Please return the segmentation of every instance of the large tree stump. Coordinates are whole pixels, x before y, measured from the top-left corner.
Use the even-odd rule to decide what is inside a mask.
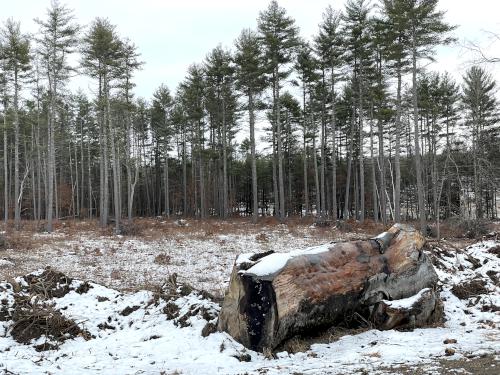
[[[406,298],[414,295],[425,288],[434,288],[438,279],[433,267],[422,251],[426,239],[419,232],[410,227],[398,224],[374,239],[334,243],[299,251],[287,253],[241,254],[236,260],[218,322],[218,329],[226,332],[248,348],[261,351],[266,348],[273,349],[285,339],[304,332],[313,333],[323,327],[334,325],[357,313],[369,320],[373,310],[373,306],[381,301]],[[380,314],[378,320],[383,320]]]

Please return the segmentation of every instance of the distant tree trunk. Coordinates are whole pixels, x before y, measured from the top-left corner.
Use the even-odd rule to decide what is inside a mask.
[[[378,222],[379,218],[378,206],[377,193],[377,187],[376,170],[375,165],[376,161],[374,155],[374,151],[373,118],[373,102],[371,106],[370,121],[370,153],[372,181],[372,197],[373,215],[375,222]],[[381,195],[384,193],[381,188]]]
[[[315,186],[316,204],[316,214],[319,219],[321,216],[321,207],[320,186],[318,168],[317,158],[316,139],[316,134],[315,134],[311,137],[313,138],[312,153],[313,157],[314,173]],[[314,128],[314,121],[312,111],[311,114],[311,124]]]
[[[359,143],[359,174],[360,196],[360,214],[359,219],[362,224],[364,222],[365,214],[365,189],[364,166],[364,159],[363,152],[364,154],[363,146],[364,142],[363,119],[364,114],[363,111],[363,69],[361,61],[360,63],[359,86]]]
[[[275,68],[276,86],[276,103],[275,103],[277,130],[278,166],[278,173],[279,195],[279,215],[280,221],[284,222],[285,216],[284,188],[283,158],[282,151],[282,134],[280,116],[280,99],[279,76],[279,72],[278,67]]]
[[[165,185],[164,189],[165,199],[165,214],[169,219],[170,215],[170,210],[169,189],[169,167],[168,160],[169,162],[168,150],[168,146],[165,146],[165,165],[164,169],[165,179]]]
[[[186,136],[185,131],[184,129],[182,136],[182,158],[183,190],[183,216],[187,216],[187,170],[186,149]]]
[[[200,218],[204,220],[206,215],[205,210],[206,201],[205,194],[204,161],[203,155],[204,149],[204,143],[202,138],[203,136],[202,132],[200,129],[199,152],[199,168],[200,190]],[[226,193],[226,200],[227,198],[227,191]],[[227,202],[226,204],[226,211],[227,209]],[[225,167],[227,168],[227,163]],[[226,179],[225,181],[227,181],[227,177]],[[226,173],[227,176],[227,169]]]
[[[56,85],[50,79],[50,72],[49,75],[49,86],[53,88],[50,98],[50,103],[48,115],[48,140],[47,171],[48,178],[47,181],[48,192],[47,211],[47,230],[50,234],[53,229],[53,216],[54,194],[54,186],[55,182],[54,178],[55,160],[54,124],[55,120],[56,96]]]
[[[402,84],[401,63],[402,62],[398,61],[397,66],[397,86],[396,109],[395,134],[395,176],[394,199],[394,218],[395,222],[401,222],[401,211],[400,207],[401,199],[400,197],[401,193],[401,169],[400,165],[401,121],[401,88]],[[379,137],[380,140],[380,134]]]
[[[307,128],[306,103],[306,88],[304,83],[303,90],[303,149],[303,168],[304,190],[304,204],[305,216],[308,216],[310,212],[309,198],[308,177],[308,171],[307,148],[307,132],[308,126]]]
[[[333,220],[337,220],[338,216],[337,197],[337,165],[336,134],[336,110],[335,87],[335,80],[333,68],[332,67],[331,86],[331,109],[332,113],[331,117],[332,135],[332,210]]]
[[[380,180],[380,202],[381,218],[383,225],[387,224],[387,210],[386,187],[385,163],[384,150],[384,142],[383,125],[382,121],[379,117],[377,120],[378,126],[378,146],[379,152],[378,159],[379,157]]]
[[[13,102],[14,116],[14,159],[14,183],[15,213],[14,217],[15,223],[15,229],[20,231],[20,224],[21,219],[20,214],[20,207],[21,203],[20,198],[20,191],[19,160],[19,118],[18,97],[19,93],[18,80],[18,73],[16,68],[14,71],[14,98]]]
[[[81,164],[80,171],[81,169],[80,190],[80,210],[83,211],[85,206],[84,202],[85,200],[85,165],[84,152],[83,131],[83,119],[80,123],[80,156]],[[79,213],[83,216],[82,212]]]
[[[77,143],[75,142],[74,150],[75,164],[75,181],[76,201],[76,216],[80,218],[80,198],[79,179],[78,162]]]
[[[414,121],[415,160],[417,184],[418,207],[420,226],[420,230],[424,229],[426,220],[425,215],[424,194],[424,190],[422,178],[422,168],[421,161],[420,140],[419,126],[418,111],[418,98],[417,75],[417,52],[415,42],[415,36],[413,37],[412,54],[412,79],[413,89],[412,98]],[[415,33],[414,29],[412,33]]]
[[[222,215],[224,219],[228,217],[228,185],[227,162],[227,136],[225,106],[225,102],[222,98],[222,151],[223,161],[222,159],[223,165],[223,182],[222,186],[223,190],[222,192],[223,202],[223,215]]]
[[[355,110],[353,105],[353,107],[350,130],[350,137],[348,142],[347,163],[348,163],[347,167],[346,186],[344,206],[344,214],[343,216],[344,220],[349,219],[350,213],[349,197],[350,193],[350,189],[352,169],[353,149],[354,126],[355,118]]]
[[[92,198],[93,194],[92,189],[92,179],[91,158],[90,141],[87,146],[88,172],[88,201],[89,219],[92,219],[93,215],[93,209]]]
[[[249,113],[250,131],[251,155],[251,162],[252,184],[252,219],[253,223],[256,223],[258,219],[258,189],[257,180],[256,157],[255,129],[254,99],[252,91],[250,89],[248,96]]]
[[[4,124],[3,133],[3,155],[4,177],[4,221],[5,225],[7,225],[9,214],[9,193],[8,158],[8,149],[7,144],[8,140],[7,133],[7,106],[5,101],[4,104],[4,109],[3,120]]]
[[[274,123],[272,126],[273,129],[272,134],[272,170],[273,184],[274,206],[273,212],[274,216],[279,216],[279,200],[278,185],[277,166],[276,143],[276,127]]]
[[[110,106],[109,89],[108,83],[109,82],[105,81],[106,111],[106,116],[109,133],[110,137],[111,155],[112,161],[113,183],[113,193],[115,224],[115,234],[120,234],[121,232],[120,219],[121,221],[120,200],[119,181],[118,168],[119,170],[118,158],[116,150],[115,139],[115,129],[113,125],[111,110]]]
[[[320,193],[321,191],[320,200],[321,205],[320,208],[319,217],[322,219],[326,212],[326,192],[325,175],[326,161],[325,150],[326,128],[326,111],[325,94],[323,91],[322,100],[321,125],[321,130],[320,134],[321,138],[320,145],[321,148],[320,153],[321,160],[320,177]],[[322,81],[323,87],[325,87],[325,73],[323,68]]]

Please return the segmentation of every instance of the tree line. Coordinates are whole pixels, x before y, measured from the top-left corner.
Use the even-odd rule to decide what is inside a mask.
[[[248,216],[257,221],[260,216],[275,215],[281,222],[291,215],[314,215],[318,222],[342,219],[387,221],[419,220],[421,227],[428,221],[457,217],[474,218],[497,217],[497,177],[500,145],[495,80],[482,66],[470,66],[459,83],[448,75],[423,69],[424,61],[432,60],[437,46],[453,43],[454,26],[445,22],[445,13],[438,10],[438,0],[380,0],[374,5],[364,0],[348,0],[342,11],[327,7],[315,36],[308,40],[301,37],[297,24],[275,0],[258,15],[256,30],[244,29],[231,48],[216,46],[201,62],[192,64],[174,93],[162,82],[149,100],[134,97],[134,75],[143,65],[137,45],[119,33],[109,19],[97,18],[85,28],[78,24],[72,10],[54,0],[43,19],[34,19],[40,30],[34,35],[23,34],[20,23],[9,18],[0,31],[0,93],[2,109],[3,209],[6,224],[11,217],[19,230],[22,218],[43,222],[47,231],[52,231],[54,218],[98,218],[102,228],[113,222],[116,234],[135,216],[186,216],[198,218]],[[96,92],[70,91],[69,84],[75,74],[84,74],[96,83]],[[259,144],[268,145],[264,151],[256,151]]]

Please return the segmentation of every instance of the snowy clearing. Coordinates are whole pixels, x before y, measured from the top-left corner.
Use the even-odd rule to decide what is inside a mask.
[[[38,277],[20,277],[0,284],[2,311],[0,325],[0,369],[7,373],[22,374],[46,373],[57,374],[278,374],[403,373],[408,366],[421,366],[428,373],[441,374],[443,362],[487,357],[492,359],[487,365],[489,369],[498,363],[500,348],[499,314],[500,290],[498,279],[500,271],[499,242],[485,241],[466,248],[462,254],[434,249],[430,252],[441,281],[446,321],[443,327],[417,329],[411,332],[369,330],[363,333],[343,336],[336,341],[324,344],[314,344],[304,352],[296,353],[278,352],[270,359],[244,348],[225,333],[212,333],[220,306],[205,294],[178,287],[174,297],[168,291],[167,272],[178,272],[180,283],[189,281],[197,288],[218,292],[226,286],[236,255],[251,250],[286,250],[319,244],[319,239],[312,239],[308,233],[286,234],[284,229],[266,231],[266,240],[255,240],[259,233],[214,235],[196,239],[190,236],[148,241],[137,239],[88,238],[83,235],[76,239],[65,239],[46,246],[43,250],[50,255],[45,262],[82,281],[73,280],[66,286],[63,295],[34,298],[31,284]],[[47,305],[78,325],[80,333],[58,340],[42,336],[25,344],[17,343],[12,336],[14,323],[10,316],[15,308],[16,298],[24,294],[32,305]],[[152,275],[165,283],[161,291],[146,291],[124,292],[123,279],[110,276],[114,269],[135,274],[129,278],[139,285]],[[154,263],[154,258],[164,253],[172,258],[163,264]],[[34,269],[46,266],[33,256],[32,263],[25,261],[23,267],[39,265]],[[82,269],[82,254],[87,254],[89,266]],[[103,285],[109,280],[108,287],[92,282],[86,285],[83,280],[96,279]],[[8,262],[18,263],[20,258],[9,256]],[[109,288],[120,282],[120,290]],[[43,346],[57,349],[37,351]],[[478,263],[473,266],[470,256]],[[142,279],[141,272],[149,272]]]

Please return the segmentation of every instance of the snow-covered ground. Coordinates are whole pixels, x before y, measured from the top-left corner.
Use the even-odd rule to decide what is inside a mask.
[[[249,234],[210,235],[206,238],[162,239],[151,241],[103,238],[90,239],[83,236],[58,242],[44,249],[50,254],[48,263],[84,280],[98,280],[109,287],[90,282],[90,288],[77,291],[83,281],[73,280],[66,295],[45,301],[68,318],[75,321],[84,332],[59,344],[57,350],[36,351],[35,346],[47,342],[44,337],[25,344],[16,343],[11,334],[13,323],[9,318],[0,319],[0,370],[8,374],[278,374],[305,374],[398,373],[398,369],[410,366],[424,366],[429,373],[441,374],[440,360],[494,356],[497,364],[500,353],[499,309],[500,303],[500,261],[498,253],[500,242],[490,241],[481,242],[469,247],[462,253],[434,250],[432,254],[441,282],[446,321],[443,327],[419,329],[410,332],[369,330],[355,335],[347,335],[328,344],[314,344],[306,352],[293,354],[285,352],[276,353],[276,358],[267,359],[261,354],[246,350],[225,333],[213,333],[205,337],[201,334],[215,322],[219,306],[198,292],[185,291],[171,298],[158,298],[158,292],[141,290],[129,293],[110,288],[116,282],[124,280],[100,272],[110,273],[115,270],[137,274],[132,280],[138,285],[149,280],[138,275],[143,272],[165,281],[165,272],[176,272],[196,286],[216,293],[225,286],[236,255],[251,250],[287,250],[318,244],[318,240],[302,233],[292,234],[278,231],[266,231],[265,237],[255,233]],[[0,299],[3,311],[14,309],[14,289],[18,294],[30,287],[25,278],[18,278],[14,281],[0,283]],[[451,291],[454,286],[467,286],[472,279],[484,286],[479,292],[468,298],[460,299]],[[154,258],[163,253],[171,258],[162,264],[154,264]],[[88,253],[88,265],[83,266],[81,254]],[[16,264],[19,260],[10,256],[8,261]],[[30,267],[30,263],[25,261],[22,267]],[[32,298],[31,303],[43,303]],[[158,269],[149,269],[153,263]]]
[[[37,245],[27,251],[20,249],[10,249],[0,252],[0,258],[4,258],[5,266],[0,262],[0,280],[7,277],[28,273],[47,266],[57,269],[73,277],[92,281],[121,290],[149,289],[162,283],[170,273],[177,273],[181,279],[199,289],[203,289],[222,296],[227,285],[234,260],[240,253],[269,251],[284,252],[322,244],[329,241],[369,236],[362,233],[342,233],[338,231],[326,231],[305,226],[289,227],[284,225],[260,226],[245,224],[216,222],[209,225],[199,225],[195,222],[189,222],[187,227],[176,227],[173,222],[155,222],[138,237],[100,235],[94,232],[68,231],[61,231],[50,234],[39,233],[31,234],[30,241]]]

